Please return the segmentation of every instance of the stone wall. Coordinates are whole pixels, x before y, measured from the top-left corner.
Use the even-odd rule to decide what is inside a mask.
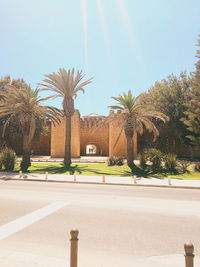
[[[86,147],[87,145],[92,144],[96,145],[97,149],[97,155],[102,156],[108,156],[109,154],[109,128],[108,124],[107,124],[94,131],[92,131],[91,128],[83,127],[81,127],[80,141],[81,147],[81,156],[86,155]]]
[[[72,141],[71,145],[72,153],[72,157],[86,156],[86,145],[95,145],[97,148],[97,156],[119,156],[126,157],[126,140],[124,132],[118,124],[116,120],[108,123],[100,123],[105,120],[106,116],[100,116],[96,114],[93,114],[80,118],[80,114],[77,110],[72,118]],[[62,120],[60,125],[54,126],[52,124],[51,139],[51,157],[64,157],[65,135],[65,122]],[[133,139],[134,145],[134,154],[136,158],[137,152],[137,136],[135,135]]]
[[[47,133],[49,134],[43,135],[42,135],[39,141],[35,142],[33,142],[32,147],[31,154],[38,155],[46,155],[50,156],[51,150],[50,152],[51,142],[51,132]]]
[[[47,133],[44,134],[46,135],[41,135],[40,139],[36,141],[33,142],[31,148],[31,155],[50,155],[51,151],[51,130],[49,125],[49,129]],[[15,138],[11,140],[7,146],[11,148],[15,151],[17,155],[22,155],[23,150],[23,146],[22,137],[20,138]]]
[[[125,135],[124,131],[118,123],[117,121],[113,121],[109,123],[109,155],[112,156],[117,156],[126,157],[127,153],[127,144]],[[133,138],[133,147],[134,157],[138,156],[137,155],[137,136],[136,134]]]
[[[62,157],[64,156],[65,146],[65,123],[64,119],[61,119],[61,124],[57,125],[56,126],[52,125],[51,136],[51,157]],[[72,117],[72,125],[71,144],[71,153],[72,157],[80,157],[80,114],[78,110],[77,109]]]

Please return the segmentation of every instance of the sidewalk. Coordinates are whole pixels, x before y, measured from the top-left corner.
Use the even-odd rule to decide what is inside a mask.
[[[123,177],[103,176],[95,176],[77,175],[55,174],[46,174],[40,174],[30,173],[24,174],[20,177],[19,173],[15,173],[9,172],[11,173],[0,172],[0,180],[8,180],[31,181],[39,181],[50,182],[73,183],[91,184],[108,185],[113,185],[136,186],[159,187],[179,188],[192,189],[200,189],[200,180],[191,180],[171,179],[165,178],[161,179],[157,178],[143,178]]]
[[[0,266],[9,267],[26,267],[24,266],[33,267],[56,267],[54,266],[63,267],[69,267],[69,259],[61,259],[39,255],[34,254],[25,252],[13,251],[0,250]],[[132,260],[133,266],[140,267],[181,267],[185,266],[184,260],[185,262],[184,254],[173,254],[169,255],[165,255],[155,256],[138,259],[137,258]],[[200,257],[195,255],[194,263],[195,261],[195,266],[199,266],[200,262]],[[89,261],[85,266],[92,266],[92,262]],[[114,266],[111,262],[105,266]],[[81,263],[77,266],[82,266]],[[98,267],[103,265],[99,264]],[[89,260],[83,260],[86,262]]]
[[[103,163],[107,161],[108,157],[102,156],[83,156],[76,158],[72,158],[72,163]],[[40,156],[34,155],[32,156],[31,157],[31,162],[45,162],[50,163],[59,162],[63,162],[63,158],[61,157],[57,158],[53,158],[50,156]],[[21,161],[22,159],[23,158],[19,156],[18,159],[18,161]]]
[[[9,267],[26,267],[24,266],[33,267],[53,267],[57,266],[62,267],[68,267],[69,265],[67,262],[67,260],[44,256],[34,254],[30,253],[26,253],[17,251],[14,251],[0,250],[0,266]]]

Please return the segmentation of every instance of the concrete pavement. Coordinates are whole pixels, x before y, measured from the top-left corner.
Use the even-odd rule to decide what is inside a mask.
[[[132,187],[122,186],[103,186],[87,184],[74,184],[37,182],[30,182],[26,183],[18,181],[5,180],[0,182],[0,229],[11,222],[15,227],[15,222],[33,214],[36,219],[32,224],[0,241],[0,266],[15,266],[19,267],[34,266],[55,266],[66,266],[69,261],[69,230],[74,227],[80,229],[79,242],[79,266],[111,267],[133,266],[140,267],[158,267],[162,266],[169,267],[184,267],[183,244],[187,241],[192,241],[195,247],[196,263],[199,263],[199,257],[200,253],[199,240],[200,195],[198,190],[187,190],[163,188]],[[41,219],[38,215],[38,211],[61,201],[69,204]]]
[[[65,260],[52,257],[47,257],[34,254],[30,253],[17,252],[13,252],[2,250],[0,250],[0,266],[9,267],[20,267],[24,266],[33,267],[56,267],[54,266],[63,267],[69,267],[69,263]],[[184,267],[184,256],[180,254],[174,254],[172,255],[158,256],[150,257],[145,259],[137,260],[139,259],[132,260],[132,266],[141,267],[161,267],[159,266],[166,267]],[[195,260],[195,266],[199,266],[200,264],[200,257],[196,257]],[[109,262],[105,263],[102,261],[101,266],[109,266]],[[99,255],[99,256],[101,260],[102,255]],[[81,267],[80,263],[78,266]],[[92,257],[90,257],[91,259],[92,261]]]
[[[5,267],[20,267],[24,266],[33,267],[56,267],[54,266],[61,267],[68,267],[69,265],[67,261],[65,260],[52,257],[42,256],[30,253],[26,253],[18,251],[14,251],[12,252],[8,250],[0,250],[0,266]]]

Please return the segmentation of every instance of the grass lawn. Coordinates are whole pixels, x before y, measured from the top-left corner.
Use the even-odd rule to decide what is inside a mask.
[[[184,174],[178,174],[176,175],[164,172],[157,173],[147,172],[140,169],[138,169],[135,173],[131,173],[130,169],[129,168],[126,164],[121,166],[109,166],[108,167],[106,163],[102,163],[86,164],[88,163],[82,164],[72,164],[70,168],[67,169],[63,164],[59,163],[32,163],[31,167],[29,168],[29,172],[36,173],[43,173],[47,172],[51,174],[73,174],[90,175],[94,175],[119,176],[131,176],[136,175],[140,177],[143,177],[148,178],[153,177],[161,179],[169,176],[169,177],[177,179],[187,179],[200,180],[200,172],[195,172],[194,173],[192,165],[188,168],[189,172]],[[14,170],[19,171],[19,166]]]
[[[82,164],[72,164],[70,168],[66,168],[63,164],[59,163],[32,163],[31,167],[29,169],[30,172],[38,173],[42,173],[47,172],[53,174],[59,174],[57,173],[64,174],[71,174],[92,175],[101,175],[122,176],[131,176],[132,174],[128,166],[127,165],[117,166],[109,166],[108,167],[106,163],[102,163],[86,164],[88,163]]]

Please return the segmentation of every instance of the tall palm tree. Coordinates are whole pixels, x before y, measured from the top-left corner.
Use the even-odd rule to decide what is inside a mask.
[[[71,162],[71,118],[75,111],[74,104],[74,100],[77,96],[77,93],[80,91],[84,92],[84,87],[92,81],[92,78],[83,82],[81,82],[84,77],[81,70],[76,72],[76,74],[74,69],[66,71],[64,68],[60,68],[58,73],[52,72],[54,73],[44,76],[48,79],[43,80],[44,83],[39,83],[39,85],[43,87],[42,90],[47,90],[56,93],[53,97],[55,98],[60,97],[63,99],[62,103],[63,107],[65,122],[66,122],[65,137],[65,149],[64,162],[65,166],[70,166]]]
[[[40,98],[39,95],[40,89],[32,90],[27,84],[23,84],[20,88],[16,88],[15,86],[11,85],[6,85],[6,90],[0,92],[0,118],[4,118],[4,129],[3,133],[4,135],[7,126],[13,121],[17,123],[22,132],[23,136],[23,153],[21,165],[21,170],[27,170],[31,163],[30,159],[31,145],[35,133],[36,127],[36,120],[41,120],[45,123],[48,118],[54,123],[59,123],[61,111],[59,109],[47,106],[42,106],[40,103],[43,101],[48,99],[49,97],[44,98]]]
[[[155,139],[159,134],[158,130],[156,127],[152,119],[156,119],[161,120],[164,122],[168,120],[168,117],[162,113],[154,110],[150,107],[146,105],[142,105],[140,102],[140,96],[136,97],[133,96],[131,91],[129,90],[127,94],[125,93],[116,97],[112,97],[117,103],[116,105],[108,106],[112,109],[115,109],[121,111],[116,114],[112,112],[108,120],[113,120],[117,119],[119,124],[124,130],[127,142],[127,164],[132,170],[135,166],[133,160],[134,160],[133,149],[133,137],[134,133],[142,134],[145,127],[149,132],[152,132]]]

